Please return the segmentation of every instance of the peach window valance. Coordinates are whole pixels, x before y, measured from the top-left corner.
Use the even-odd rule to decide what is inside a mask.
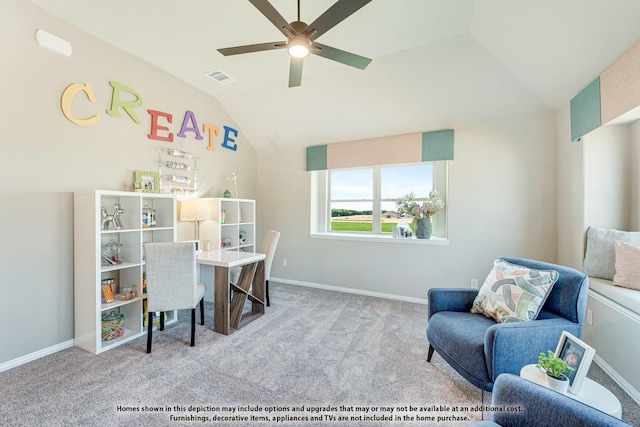
[[[419,133],[373,139],[339,143],[307,147],[306,171],[348,168],[426,162],[445,160],[453,160],[454,148],[454,133],[452,129]]]

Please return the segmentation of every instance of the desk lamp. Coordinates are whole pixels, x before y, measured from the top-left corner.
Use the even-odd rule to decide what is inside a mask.
[[[196,228],[195,229],[195,239],[199,241],[199,221],[212,219],[211,211],[209,201],[202,199],[189,199],[181,202],[180,217],[180,221],[195,221]]]

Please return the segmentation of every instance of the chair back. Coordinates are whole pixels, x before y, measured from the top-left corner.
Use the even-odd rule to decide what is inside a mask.
[[[158,243],[145,243],[145,263],[147,283],[147,298],[149,311],[165,311],[185,309],[191,309],[199,303],[197,290],[196,254],[194,242],[158,242]]]
[[[265,280],[270,280],[270,272],[274,257],[276,249],[281,233],[273,230],[269,230],[264,238],[260,252],[266,254],[265,262]]]
[[[588,292],[588,276],[581,272],[572,268],[544,262],[519,258],[508,258],[504,257],[505,261],[530,268],[544,270],[556,270],[559,274],[558,280],[554,285],[542,308],[538,318],[545,318],[545,312],[554,314],[560,316],[580,325],[580,329],[584,323],[584,319],[586,311]]]

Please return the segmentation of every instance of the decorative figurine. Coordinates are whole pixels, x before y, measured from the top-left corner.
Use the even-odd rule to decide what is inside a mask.
[[[238,173],[236,172],[232,172],[231,176],[228,178],[227,179],[233,182],[235,194],[235,198],[238,198],[238,192],[237,181]]]
[[[102,206],[101,215],[102,213],[101,230],[109,230],[109,224],[111,224],[115,230],[122,230],[123,228],[120,219],[120,215],[127,212],[121,207],[119,203],[114,203],[113,207],[115,212],[111,215],[108,215],[106,209]]]

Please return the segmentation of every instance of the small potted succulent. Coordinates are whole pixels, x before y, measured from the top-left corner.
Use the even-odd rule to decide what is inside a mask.
[[[574,370],[566,361],[561,358],[555,356],[553,351],[549,350],[547,354],[543,353],[539,354],[537,368],[546,374],[547,381],[550,388],[562,393],[566,393],[569,385],[569,377]]]

